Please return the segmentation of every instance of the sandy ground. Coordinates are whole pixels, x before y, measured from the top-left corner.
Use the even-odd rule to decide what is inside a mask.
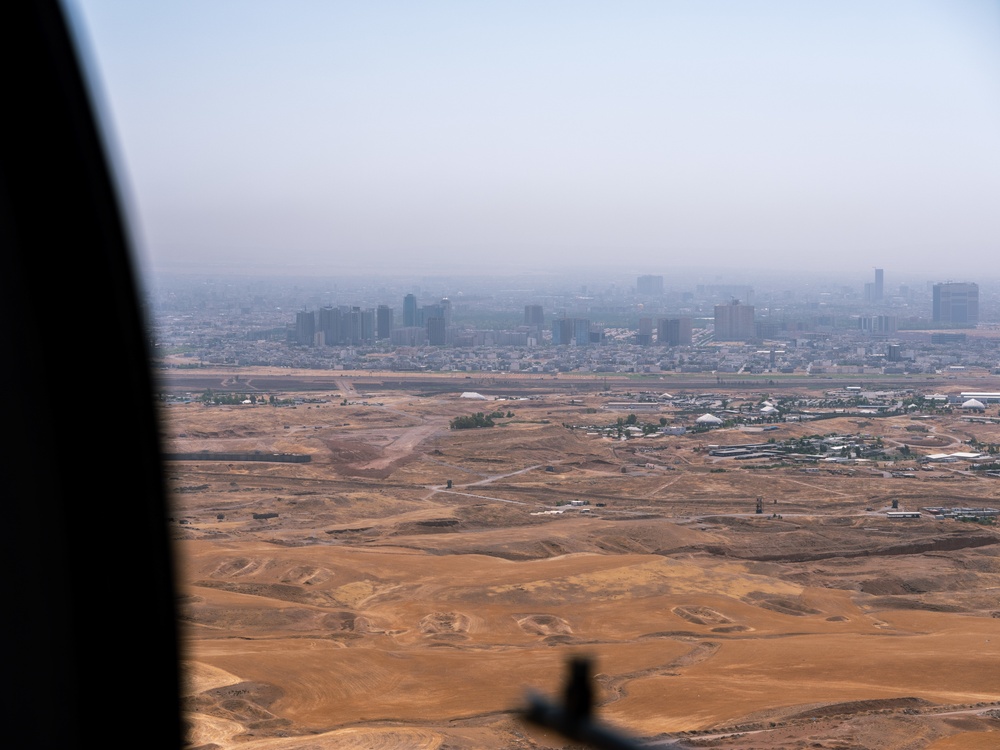
[[[170,451],[255,451],[309,454],[310,463],[174,462],[169,468],[181,569],[190,745],[208,747],[564,747],[568,741],[523,724],[516,714],[529,688],[557,694],[567,657],[583,653],[596,661],[599,716],[652,742],[676,738],[691,746],[833,749],[859,747],[962,750],[996,746],[1000,722],[987,712],[1000,707],[1000,538],[995,528],[933,520],[890,522],[883,513],[894,498],[905,508],[957,504],[1000,505],[1000,482],[955,467],[920,473],[912,461],[895,466],[917,476],[892,480],[887,471],[851,466],[808,476],[796,467],[755,470],[707,456],[706,445],[761,441],[760,434],[733,431],[617,442],[566,429],[563,425],[614,417],[599,409],[610,397],[569,395],[556,387],[532,400],[496,403],[514,414],[495,429],[449,431],[448,420],[485,407],[456,398],[468,382],[431,394],[388,388],[370,395],[370,385],[357,380],[304,394],[314,401],[293,408],[165,406],[165,433]],[[940,417],[910,443],[907,417],[783,425],[776,438],[860,431],[910,445],[915,455],[941,449],[916,442],[938,437],[954,450],[971,436],[1000,443],[1000,427]],[[768,502],[764,516],[752,513],[758,495]],[[341,404],[367,393],[369,405]],[[586,513],[568,503],[587,501]]]

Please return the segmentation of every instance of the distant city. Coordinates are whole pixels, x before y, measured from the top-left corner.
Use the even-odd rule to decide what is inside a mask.
[[[715,373],[721,378],[743,374],[820,375],[914,375],[972,366],[1000,372],[1000,355],[990,329],[1000,336],[1000,303],[995,292],[981,299],[979,283],[965,280],[892,283],[892,274],[878,268],[855,284],[808,280],[784,288],[765,275],[747,283],[684,281],[657,274],[605,278],[598,282],[578,283],[548,276],[483,279],[440,276],[420,279],[307,279],[198,276],[160,276],[150,295],[156,356],[176,366],[229,365],[413,371],[657,373]]]

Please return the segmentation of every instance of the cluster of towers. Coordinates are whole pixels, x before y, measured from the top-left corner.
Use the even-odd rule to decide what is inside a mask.
[[[296,343],[307,345],[355,345],[389,338],[393,322],[393,309],[385,305],[381,305],[373,309],[363,309],[359,307],[324,307],[317,311],[301,311],[296,314],[294,337]]]
[[[297,314],[294,330],[289,332],[289,340],[308,346],[366,345],[385,340],[395,346],[448,345],[466,346],[485,345],[533,345],[542,341],[546,323],[542,304],[529,304],[524,307],[523,325],[508,331],[460,329],[452,325],[452,306],[448,298],[421,306],[413,293],[403,298],[402,319],[398,320],[392,307],[384,304],[374,308],[326,306],[316,311],[302,311]],[[750,287],[698,288],[701,293],[726,291],[735,297],[729,302],[714,307],[714,339],[720,342],[751,341],[775,335],[768,330],[768,321],[755,321],[755,307],[735,299],[740,289],[752,294]],[[979,291],[977,283],[946,283],[933,284],[933,321],[948,326],[977,325],[979,318]],[[692,344],[693,322],[691,317],[663,318],[641,317],[635,341],[640,345],[683,346]],[[559,315],[549,321],[552,344],[582,346],[602,342],[605,332],[586,317]],[[859,318],[859,328],[869,334],[890,335],[896,334],[896,318],[889,310],[870,310]],[[867,303],[882,305],[886,299],[883,268],[875,268],[873,282],[865,283],[865,298]],[[664,295],[663,276],[645,275],[637,277],[636,294],[652,297]]]
[[[932,285],[932,320],[936,323],[960,326],[975,326],[979,321],[979,288],[977,283],[967,283],[946,282]],[[881,304],[885,302],[883,269],[876,267],[874,281],[865,284],[864,296],[866,303]]]
[[[326,306],[316,311],[302,311],[297,313],[293,338],[295,343],[312,346],[358,345],[387,340],[399,345],[444,344],[446,332],[451,323],[451,305],[448,299],[442,299],[440,303],[417,307],[415,295],[409,294],[404,299],[403,327],[396,326],[393,307],[381,304],[377,308],[343,307]]]

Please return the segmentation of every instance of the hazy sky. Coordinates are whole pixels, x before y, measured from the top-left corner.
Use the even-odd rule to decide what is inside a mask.
[[[949,277],[1000,276],[1000,4],[999,0],[799,1],[519,2],[229,0],[73,0],[70,5],[89,39],[131,186],[138,238],[154,261],[189,260],[307,264],[386,272],[449,264],[477,270],[611,264],[652,272],[709,264],[722,268],[871,269],[949,268]]]

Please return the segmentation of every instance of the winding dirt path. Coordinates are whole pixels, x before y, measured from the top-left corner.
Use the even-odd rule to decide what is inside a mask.
[[[662,665],[613,676],[599,674],[597,678],[608,693],[608,698],[600,704],[605,706],[615,702],[627,696],[626,684],[636,679],[656,675],[668,675],[679,669],[700,663],[712,657],[720,649],[720,643],[706,641],[698,644],[690,651]]]

